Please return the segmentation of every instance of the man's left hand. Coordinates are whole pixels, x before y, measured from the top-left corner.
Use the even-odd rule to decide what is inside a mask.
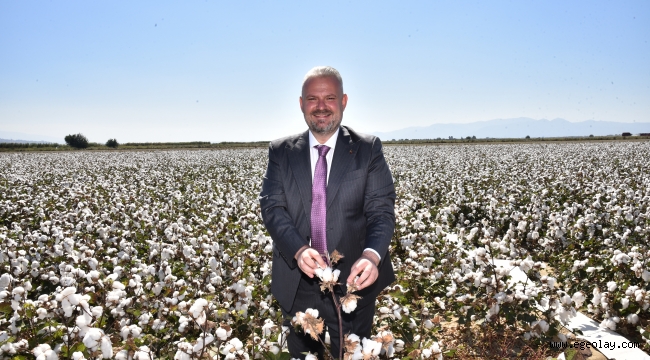
[[[366,250],[363,255],[354,263],[351,269],[351,272],[347,280],[348,285],[356,282],[357,288],[359,290],[363,289],[373,284],[378,277],[378,267],[379,260],[376,255]]]

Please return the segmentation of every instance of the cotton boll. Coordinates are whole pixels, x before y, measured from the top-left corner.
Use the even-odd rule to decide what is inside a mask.
[[[156,331],[159,331],[165,328],[166,322],[159,319],[155,319],[152,325],[152,329]]]
[[[539,320],[537,321],[536,321],[531,324],[531,328],[533,328],[537,327],[541,333],[546,333],[549,329],[549,324],[544,320]]]
[[[51,351],[51,348],[49,344],[40,344],[32,350],[32,352],[37,359],[47,351]],[[45,359],[45,357],[42,357],[42,359]]]
[[[47,310],[41,307],[39,307],[36,311],[37,314],[39,319],[45,319],[48,315],[48,314]]]
[[[151,316],[151,314],[149,313],[143,313],[138,319],[138,323],[140,326],[144,326],[148,324],[150,320]]]
[[[441,360],[443,359],[442,352],[440,346],[441,345],[437,342],[435,342],[431,345],[430,349],[432,354],[436,360]]]
[[[431,357],[432,353],[432,350],[427,348],[426,348],[424,349],[423,349],[421,354],[423,359],[427,359]]]
[[[621,298],[620,303],[621,301],[622,309],[626,309],[629,305],[629,298],[625,297],[623,298]]]
[[[631,314],[629,314],[626,318],[627,322],[633,325],[637,324],[639,322],[639,318],[637,314],[633,313]]]
[[[134,353],[133,358],[135,360],[150,360],[151,358],[151,351],[148,347],[144,345],[139,347],[137,351]]]
[[[206,319],[206,314],[204,310],[204,308],[208,305],[207,300],[201,298],[196,300],[192,306],[190,307],[189,312],[199,325],[203,325],[205,323]]]
[[[83,329],[88,327],[92,322],[92,316],[86,312],[84,311],[81,315],[77,317],[75,322],[77,326]],[[84,336],[82,335],[80,334],[80,336]]]
[[[205,337],[201,336],[197,339],[197,343],[195,344],[193,348],[193,352],[197,354],[202,352],[207,346],[213,342],[215,338],[212,334],[206,334]]]
[[[0,277],[0,291],[2,291],[8,288],[13,278],[12,277],[9,273],[3,273]]]
[[[222,341],[225,341],[231,335],[232,331],[232,329],[226,329],[220,326],[216,331],[215,333],[218,339]]]
[[[644,282],[650,282],[650,271],[646,270],[644,270],[641,276]]]
[[[272,320],[270,319],[265,319],[264,324],[262,327],[262,335],[265,337],[267,337],[271,335],[276,327]]]
[[[616,282],[612,281],[611,281],[607,283],[607,288],[609,292],[612,292],[616,290],[617,286]]]
[[[357,297],[351,296],[344,296],[341,300],[342,310],[346,313],[350,313],[354,311],[356,309],[357,305]]]
[[[97,328],[90,328],[86,333],[82,341],[87,348],[89,348],[94,351],[95,350],[99,347],[100,343],[100,341],[103,336],[104,335],[102,330]]]
[[[602,296],[598,288],[594,288],[593,293],[593,297],[591,301],[594,306],[596,306],[601,302],[601,298]]]
[[[362,346],[363,348],[362,353],[365,355],[378,356],[381,351],[381,347],[382,343],[376,342],[370,339],[364,338],[362,341]]]
[[[583,292],[579,291],[572,296],[573,303],[574,302],[576,307],[578,308],[582,307],[583,304],[585,300],[585,296]]]
[[[318,277],[324,282],[329,282],[333,281],[333,273],[332,268],[328,267],[327,267],[320,273],[322,274]]]
[[[570,297],[566,294],[564,294],[560,299],[561,303],[565,306],[570,306],[572,303],[572,298]]]
[[[332,271],[332,275],[333,281],[338,281],[339,273],[340,275],[340,270],[337,269]]]
[[[616,329],[616,323],[613,319],[609,318],[606,318],[601,322],[599,326],[602,328],[607,328],[613,331],[617,330]]]
[[[319,311],[317,309],[309,308],[304,312],[307,314],[309,314],[315,318],[318,318],[319,314]]]

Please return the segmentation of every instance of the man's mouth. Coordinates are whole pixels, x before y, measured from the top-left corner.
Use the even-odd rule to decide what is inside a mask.
[[[329,112],[313,112],[312,115],[313,116],[320,118],[323,118],[331,115],[333,113]]]

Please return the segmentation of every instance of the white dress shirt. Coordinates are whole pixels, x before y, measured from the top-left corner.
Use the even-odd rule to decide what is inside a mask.
[[[319,143],[310,130],[309,132],[309,140],[310,152],[311,166],[312,182],[313,180],[315,171],[316,163],[319,157],[319,153],[315,146],[320,145],[327,145],[330,149],[326,155],[327,165],[327,176],[326,183],[328,182],[329,178],[332,161],[334,152],[340,129],[340,128],[323,144]],[[378,252],[371,248],[367,248],[363,250],[367,250],[372,251],[380,260],[381,258]]]

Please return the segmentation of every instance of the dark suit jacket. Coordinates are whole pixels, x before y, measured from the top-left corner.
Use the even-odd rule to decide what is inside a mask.
[[[362,297],[357,306],[361,307],[374,301],[381,290],[393,282],[395,278],[388,249],[395,228],[394,204],[396,196],[392,176],[383,155],[381,141],[376,137],[357,133],[347,127],[341,127],[334,152],[327,188],[327,241],[328,251],[338,250],[345,257],[334,267],[341,270],[339,281],[344,289],[353,263],[360,257],[365,248],[372,248],[380,254],[379,276],[373,285],[357,293]],[[261,212],[266,227],[274,241],[271,291],[285,311],[291,310],[301,275],[294,256],[303,245],[309,244],[312,195],[312,180],[308,131],[273,141],[269,144],[269,160],[260,196]]]

